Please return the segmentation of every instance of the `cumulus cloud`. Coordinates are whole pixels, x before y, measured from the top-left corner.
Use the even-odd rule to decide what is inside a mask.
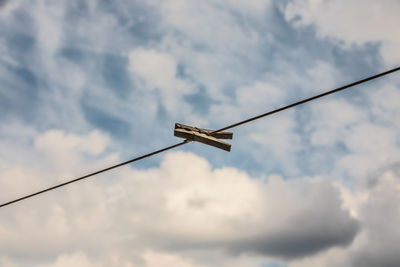
[[[52,164],[56,166],[58,170],[64,169],[65,170],[70,170],[81,165],[83,158],[93,158],[101,154],[110,144],[109,136],[97,130],[94,130],[86,135],[67,134],[60,130],[53,129],[46,132],[35,139],[34,145],[37,150],[45,154]]]
[[[66,134],[62,131],[58,130],[49,130],[35,140],[35,146],[37,149],[45,151],[51,154],[56,154],[59,158],[61,154],[74,152],[75,153],[86,152],[95,155],[101,153],[109,144],[108,137],[96,130],[93,131],[86,136],[79,136],[75,134]]]
[[[387,81],[380,86],[375,86],[361,93],[356,99],[348,98],[325,99],[311,105],[311,119],[306,128],[309,135],[311,145],[321,148],[329,148],[333,160],[332,162],[338,177],[342,177],[348,175],[354,180],[362,180],[366,178],[370,172],[375,170],[383,166],[396,162],[399,155],[398,142],[398,137],[397,108],[392,101],[397,101],[399,89],[394,86],[389,85]],[[369,105],[362,105],[358,103],[361,100]]]
[[[102,264],[93,262],[89,260],[85,254],[81,253],[73,253],[75,254],[67,255],[62,255],[58,257],[54,263],[46,264],[41,264],[37,266],[40,267],[65,267],[69,266],[84,267],[100,267],[105,266]]]
[[[345,7],[337,1],[292,1],[285,5],[283,21],[278,2],[261,0],[243,1],[151,1],[145,2],[64,1],[52,3],[33,1],[9,1],[0,8],[0,85],[0,105],[2,120],[0,127],[0,200],[4,202],[50,185],[108,165],[137,152],[146,151],[154,145],[165,145],[164,126],[177,119],[205,125],[222,125],[257,114],[335,86],[345,74],[358,71],[347,66],[343,71],[334,64],[357,57],[357,64],[369,64],[376,51],[358,52],[358,48],[369,42],[379,43],[387,65],[396,58],[397,35],[389,36],[389,29],[398,20],[395,11],[398,4],[390,1],[364,4],[367,20],[354,11],[359,2],[351,0]],[[207,157],[181,152],[153,158],[142,165],[122,168],[1,210],[0,223],[0,265],[8,267],[21,266],[143,266],[262,266],[265,262],[280,261],[291,266],[323,266],[396,265],[399,261],[393,248],[398,248],[398,171],[393,162],[398,161],[399,95],[395,80],[390,80],[378,88],[348,99],[337,97],[255,123],[247,128],[235,129],[234,151],[227,155],[208,152]],[[374,175],[380,179],[368,179],[369,174],[383,165],[391,166]],[[116,138],[117,128],[129,129]],[[314,177],[326,168],[325,178]],[[331,20],[339,13],[343,16],[342,20]],[[348,177],[355,181],[349,190]],[[315,32],[309,30],[308,25],[315,25]],[[359,187],[365,181],[369,186]]]
[[[349,47],[353,44],[362,45],[371,42],[376,42],[382,44],[381,53],[387,65],[397,65],[400,59],[400,54],[394,49],[400,45],[400,36],[396,30],[396,26],[399,22],[398,11],[400,8],[400,3],[395,0],[386,1],[382,2],[378,1],[362,1],[358,0],[348,1],[344,5],[342,1],[330,1],[320,0],[316,1],[310,0],[298,0],[288,3],[285,9],[285,16],[287,20],[292,22],[296,26],[314,25],[319,36],[323,38],[327,37],[341,42]],[[339,13],[341,19],[337,19]]]
[[[265,123],[258,123],[250,135],[251,140],[256,144],[257,144],[259,149],[273,156],[280,164],[285,165],[288,169],[291,176],[298,171],[296,164],[296,153],[302,149],[302,145],[300,135],[296,131],[296,122],[295,115],[293,112],[289,112],[280,116],[273,116],[267,119]],[[265,158],[260,158],[259,161],[265,162]]]
[[[384,125],[389,125],[394,128],[399,129],[400,125],[400,111],[399,107],[398,102],[400,98],[400,86],[396,86],[395,82],[392,84],[388,83],[380,87],[379,90],[372,90],[368,92],[368,103],[371,108],[371,115],[373,116],[374,120],[378,121]]]
[[[400,247],[400,232],[397,226],[400,222],[400,212],[399,208],[400,200],[400,165],[398,162],[382,169],[376,174],[369,179],[369,187],[368,198],[360,210],[360,216],[363,221],[363,230],[360,235],[356,240],[354,244],[354,251],[351,255],[351,262],[356,266],[397,266],[400,262],[400,256],[395,248]]]
[[[12,10],[17,8],[20,4],[21,3],[16,3],[13,1],[4,0],[0,0],[0,17],[3,16],[5,17],[9,15],[12,11]]]
[[[137,75],[145,83],[143,87],[152,90],[156,90],[161,94],[162,103],[168,111],[175,114],[180,112],[190,110],[189,106],[185,105],[182,96],[193,92],[193,86],[189,83],[177,77],[177,70],[178,64],[175,58],[170,54],[153,50],[139,49],[129,52],[129,69],[133,75]]]
[[[63,266],[72,262],[97,266],[105,260],[109,262],[113,256],[107,252],[114,246],[120,247],[122,251],[132,248],[144,264],[137,262],[138,266],[153,266],[155,258],[141,252],[149,247],[167,254],[157,260],[176,263],[185,266],[201,266],[208,263],[194,258],[186,260],[180,257],[188,250],[226,251],[224,258],[231,254],[254,254],[291,259],[313,254],[325,249],[349,244],[358,232],[358,223],[342,206],[339,191],[328,182],[317,178],[286,181],[278,176],[271,176],[267,180],[255,179],[234,168],[213,169],[205,159],[190,153],[176,152],[167,154],[160,167],[147,170],[121,169],[119,173],[105,175],[119,182],[108,182],[102,179],[80,184],[61,191],[56,195],[51,193],[31,201],[26,201],[13,209],[6,210],[8,216],[1,218],[0,231],[3,240],[1,250],[6,257],[22,249],[33,259],[38,255],[46,256],[61,255],[50,266]],[[52,142],[66,146],[65,151],[94,138],[92,145],[88,144],[86,149],[76,151],[77,155],[88,152],[99,153],[105,148],[98,132],[84,136],[66,134],[60,131],[51,131],[36,138],[34,150],[55,147],[49,157],[62,159],[66,156]],[[83,253],[64,255],[73,248]],[[42,242],[40,247],[34,246],[39,238]],[[81,157],[79,162],[84,163],[86,157]],[[30,209],[29,213],[24,210],[27,204]],[[20,167],[25,177],[29,174]],[[42,232],[33,231],[41,226]],[[17,185],[15,191],[21,190]]]
[[[315,103],[311,107],[313,116],[307,128],[315,129],[311,135],[311,144],[316,145],[328,145],[332,146],[338,142],[344,141],[340,138],[342,138],[348,128],[352,125],[356,124],[361,121],[365,121],[367,117],[366,111],[362,108],[348,102],[348,101],[341,99],[330,99]]]
[[[322,181],[283,181],[280,177],[275,177],[265,184],[260,181],[250,179],[248,176],[233,169],[218,169],[213,172],[207,162],[202,159],[190,154],[177,153],[169,155],[161,167],[160,174],[145,178],[143,180],[163,179],[156,183],[166,183],[168,190],[163,191],[165,204],[157,203],[161,226],[156,224],[151,232],[167,238],[159,238],[171,241],[167,246],[191,247],[207,247],[224,248],[238,253],[249,252],[277,255],[284,257],[295,257],[314,252],[332,245],[344,245],[351,240],[357,231],[357,223],[341,209],[337,191]],[[340,228],[336,228],[325,221],[325,212],[332,214]],[[307,236],[307,240],[314,239],[314,246],[307,247],[302,241]],[[314,198],[320,198],[320,206],[315,206]],[[302,202],[300,206],[294,204]],[[162,174],[169,173],[168,177]],[[273,207],[268,203],[274,203]]]
[[[356,192],[351,193],[349,198],[344,202],[353,202],[352,206],[356,209],[358,213],[357,217],[361,223],[361,230],[350,246],[345,249],[341,248],[334,248],[326,251],[316,256],[303,259],[292,262],[289,266],[293,267],[318,266],[324,266],[328,267],[339,266],[349,267],[362,266],[372,267],[373,266],[398,266],[400,262],[400,258],[396,249],[399,245],[399,237],[400,233],[397,226],[400,222],[400,213],[398,207],[400,203],[399,193],[400,187],[400,178],[399,163],[395,163],[382,168],[369,177],[368,181]]]
[[[253,60],[248,52],[257,49],[257,43],[261,38],[256,30],[249,25],[256,18],[262,22],[270,1],[249,1],[242,3],[235,1],[228,1],[222,5],[217,1],[203,1],[199,3],[184,1],[154,1],[162,15],[163,28],[166,33],[163,39],[162,47],[166,48],[178,58],[180,59],[184,67],[185,74],[204,87],[209,96],[216,100],[224,100],[230,97],[234,92],[233,84],[241,85],[245,81],[250,81],[249,77],[240,74],[252,72],[244,67],[243,60]],[[241,24],[236,14],[241,14],[245,19],[246,23]],[[210,27],[205,27],[204,24],[210,24]],[[226,88],[227,84],[231,87]]]
[[[0,0],[0,7],[3,7],[6,3],[7,5],[7,0]]]
[[[0,165],[1,171],[1,176],[0,185],[4,188],[8,188],[2,193],[1,198],[3,202],[8,201],[9,199],[18,197],[23,194],[27,194],[53,184],[63,178],[71,177],[82,171],[82,162],[86,163],[88,168],[95,168],[117,161],[117,155],[112,153],[107,155],[103,155],[104,150],[109,146],[109,139],[107,135],[97,130],[81,135],[70,133],[66,133],[60,130],[53,129],[41,134],[33,133],[37,136],[34,139],[23,134],[13,135],[13,139],[8,139],[14,149],[14,153],[2,154],[0,155],[3,160]],[[33,130],[28,127],[19,127],[16,129],[27,130],[26,133]],[[4,148],[9,147],[1,143]]]

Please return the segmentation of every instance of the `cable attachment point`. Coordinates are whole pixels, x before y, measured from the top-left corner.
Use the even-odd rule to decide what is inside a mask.
[[[199,128],[185,125],[179,123],[175,123],[174,135],[181,138],[185,138],[187,142],[195,141],[199,142],[219,148],[229,152],[231,148],[231,145],[218,139],[232,139],[234,133],[230,132],[215,132],[214,134],[212,130]]]

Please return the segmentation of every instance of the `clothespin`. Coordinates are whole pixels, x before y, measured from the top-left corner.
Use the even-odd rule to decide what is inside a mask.
[[[179,123],[175,123],[174,136],[184,138],[190,141],[195,141],[199,142],[219,148],[225,150],[229,152],[231,148],[231,145],[218,139],[232,139],[234,133],[230,132],[220,132],[212,133],[212,130],[199,128],[185,125]]]

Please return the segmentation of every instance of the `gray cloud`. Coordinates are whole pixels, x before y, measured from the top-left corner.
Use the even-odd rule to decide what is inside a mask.
[[[166,243],[162,242],[164,247],[182,250],[191,249],[222,249],[234,254],[254,254],[277,257],[288,260],[309,256],[333,247],[347,247],[357,235],[360,229],[360,223],[351,216],[347,210],[343,209],[339,191],[328,182],[319,180],[311,180],[287,181],[271,178],[268,184],[259,185],[262,189],[258,192],[249,192],[245,189],[241,192],[236,192],[243,196],[243,202],[247,202],[248,194],[256,194],[257,201],[253,207],[247,207],[254,210],[240,210],[237,216],[218,217],[209,216],[209,223],[224,221],[220,228],[207,231],[223,231],[223,227],[232,233],[228,236],[217,236],[211,235],[206,231],[202,236],[182,230],[186,233],[182,235],[181,230],[171,230],[166,236],[161,235],[158,239],[167,240]],[[188,204],[193,202],[193,196],[187,194],[187,217],[189,221],[192,213],[199,211],[204,211],[206,217],[212,197],[202,197],[203,192],[196,196],[196,203],[202,204],[194,206]],[[222,197],[230,192],[218,191]],[[226,191],[231,189],[227,180]],[[244,188],[248,182],[243,181]],[[213,177],[214,172],[207,175]],[[218,206],[223,203],[214,203]],[[208,180],[212,178],[201,177]],[[199,228],[200,232],[205,231]],[[165,219],[167,224],[169,219]]]
[[[397,162],[381,168],[365,180],[364,187],[357,192],[353,192],[351,197],[344,201],[353,205],[353,210],[358,214],[356,215],[360,226],[359,232],[351,244],[345,248],[339,248],[335,250],[328,250],[313,257],[295,260],[289,265],[294,267],[313,266],[318,266],[333,267],[337,266],[352,267],[362,266],[369,267],[387,266],[389,267],[400,266],[400,256],[398,252],[400,245],[400,233],[398,225],[400,225],[400,164]]]
[[[233,251],[239,253],[254,252],[260,254],[268,255],[286,259],[290,259],[299,258],[312,255],[332,247],[345,247],[352,242],[359,230],[359,225],[357,221],[348,217],[343,220],[329,214],[322,222],[311,216],[304,215],[307,219],[302,218],[305,224],[309,224],[309,227],[303,227],[300,225],[293,225],[294,231],[287,229],[288,231],[277,233],[275,235],[255,237],[254,239],[242,242],[232,246]],[[316,215],[321,217],[321,214]]]
[[[189,255],[188,251],[225,251],[224,257],[247,255],[281,258],[288,260],[309,256],[333,247],[343,247],[351,241],[357,233],[358,223],[343,209],[339,191],[329,182],[318,179],[285,180],[272,176],[266,181],[257,180],[233,168],[212,169],[206,160],[190,153],[168,153],[160,168],[145,170],[126,170],[111,179],[98,180],[56,195],[49,194],[24,205],[36,205],[35,212],[23,215],[24,209],[8,210],[8,216],[1,219],[0,230],[7,232],[0,247],[6,255],[25,252],[28,258],[40,261],[39,257],[60,255],[71,251],[71,243],[74,248],[94,257],[110,257],[108,251],[117,246],[120,254],[132,248],[136,254],[147,247],[167,253]],[[106,138],[96,133],[84,136],[67,135],[59,131],[54,131],[37,138],[36,147],[42,151],[43,160],[52,161],[54,166],[69,159],[76,159],[69,164],[75,165],[86,161],[84,155],[88,153],[101,153],[98,148],[105,149]],[[15,186],[27,175],[28,169],[20,171]],[[31,231],[40,225],[45,225],[41,232]],[[86,149],[80,153],[74,150],[75,146]],[[18,216],[22,216],[16,225],[11,223]],[[41,247],[35,247],[37,239],[41,239]],[[3,170],[4,174],[12,173],[11,168]],[[17,245],[24,243],[23,249]],[[119,182],[110,184],[114,179]],[[47,203],[52,198],[52,205]],[[63,163],[60,168],[67,167]],[[24,221],[30,221],[25,226]]]
[[[359,266],[374,267],[381,266],[394,267],[400,265],[400,256],[398,248],[400,247],[400,232],[399,228],[400,222],[400,163],[398,162],[387,167],[383,168],[370,179],[369,188],[370,188],[369,199],[363,206],[360,213],[363,224],[362,238],[365,240],[359,244],[351,255],[352,266]]]
[[[9,0],[0,0],[0,8],[6,5],[8,1]]]

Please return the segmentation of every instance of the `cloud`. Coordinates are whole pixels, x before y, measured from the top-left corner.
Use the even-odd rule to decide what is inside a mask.
[[[144,78],[151,88],[161,88],[165,87],[169,88],[174,86],[175,84],[180,82],[176,80],[176,72],[177,64],[175,59],[171,55],[164,53],[157,52],[153,50],[138,49],[130,52],[129,57],[129,68],[133,73],[137,73]]]
[[[173,138],[167,127],[176,120],[206,127],[217,127],[243,119],[334,87],[359,74],[360,65],[373,72],[379,65],[378,48],[388,63],[396,58],[397,35],[390,36],[386,30],[398,20],[394,14],[397,2],[365,4],[366,22],[355,9],[361,3],[356,1],[344,5],[336,1],[291,1],[281,10],[277,1],[213,1],[118,1],[66,1],[50,4],[39,1],[9,1],[0,8],[0,85],[0,102],[2,121],[0,128],[0,197],[2,202],[65,180],[109,165],[125,158],[163,146]],[[198,155],[181,152],[166,154],[89,179],[2,210],[0,218],[0,266],[52,266],[80,264],[91,266],[261,266],[267,262],[280,261],[291,266],[356,266],[364,264],[363,258],[376,265],[388,265],[399,262],[391,248],[397,248],[397,170],[392,163],[398,161],[399,94],[395,77],[376,84],[379,88],[326,99],[235,130],[234,149],[230,154],[223,154],[197,146],[191,146]],[[392,166],[377,174],[381,179],[369,179],[372,172],[383,166]],[[343,15],[343,21],[330,20],[339,13]]]
[[[71,266],[71,265],[79,267],[101,267],[105,266],[126,267],[154,267],[165,266],[188,267],[197,267],[214,266],[209,264],[205,265],[194,261],[188,257],[187,257],[174,253],[150,250],[145,250],[142,254],[139,263],[135,263],[127,258],[126,255],[122,255],[114,254],[102,263],[96,260],[89,258],[86,254],[79,252],[64,254],[59,256],[53,261],[45,264],[35,265],[35,267],[58,267]],[[233,266],[237,267],[254,266],[259,266],[262,262],[262,261],[247,257],[238,257],[232,260],[228,259],[224,262],[218,262],[218,266]],[[3,257],[3,262],[10,265],[4,265],[4,267],[16,267],[10,261]],[[212,258],[207,261],[213,262]]]
[[[178,58],[184,67],[185,75],[199,84],[203,85],[209,96],[216,100],[224,100],[234,92],[232,85],[240,85],[251,79],[242,74],[252,72],[244,67],[243,60],[250,60],[248,51],[257,51],[257,43],[260,39],[259,34],[249,25],[256,17],[262,20],[267,6],[267,1],[249,1],[245,3],[227,2],[223,5],[214,1],[204,1],[200,3],[194,3],[186,1],[163,1],[161,3],[154,1],[162,16],[162,26],[165,33],[161,46],[166,48]],[[243,15],[245,23],[241,24],[239,14]],[[212,27],[203,27],[209,23]]]
[[[348,244],[358,231],[357,223],[346,211],[342,210],[338,193],[330,184],[319,180],[284,181],[278,177],[272,177],[268,183],[252,179],[245,174],[230,168],[212,170],[205,160],[189,153],[168,153],[159,170],[135,171],[133,177],[124,188],[135,188],[137,201],[131,198],[130,206],[138,212],[131,217],[130,222],[141,230],[137,233],[142,239],[153,242],[168,249],[222,249],[237,253],[256,253],[290,258],[308,255],[332,246],[342,246]],[[132,195],[125,189],[124,195]],[[326,214],[330,214],[330,220],[326,220]]]
[[[17,267],[17,265],[11,260],[4,256],[1,256],[0,258],[0,262],[1,266],[8,267]]]
[[[397,85],[396,87],[396,80],[394,76],[393,83],[389,82],[379,87],[379,90],[374,90],[368,91],[368,104],[371,109],[371,114],[375,121],[379,121],[381,124],[388,125],[397,129],[399,129],[400,125],[400,111],[398,101],[400,98],[400,87]]]
[[[130,52],[129,55],[129,70],[134,74],[136,74],[143,78],[150,90],[151,89],[158,89],[162,91],[165,90],[171,93],[175,90],[180,93],[186,93],[190,92],[190,85],[186,83],[177,77],[177,61],[172,55],[162,52],[158,52],[154,50],[147,50],[139,48]]]
[[[107,137],[103,134],[95,130],[90,133],[86,136],[80,136],[73,134],[66,134],[59,130],[50,130],[35,140],[35,147],[40,150],[43,150],[51,154],[57,154],[58,158],[63,153],[68,153],[68,151],[73,151],[74,153],[85,152],[95,155],[100,154],[108,145],[109,141]]]
[[[0,8],[6,5],[8,1],[6,0],[0,0]]]
[[[310,144],[317,148],[329,148],[332,166],[337,177],[350,176],[353,181],[361,180],[365,179],[371,171],[396,161],[399,155],[397,131],[398,133],[397,115],[397,109],[391,99],[397,99],[398,94],[398,90],[387,81],[378,86],[374,86],[360,93],[358,97],[354,99],[350,97],[331,99],[325,99],[311,105],[311,117],[306,129],[310,139]],[[368,105],[363,105],[359,103],[361,99]]]
[[[2,193],[1,197],[2,203],[18,197],[24,194],[28,194],[61,181],[65,181],[66,177],[72,178],[78,170],[82,171],[82,161],[86,164],[87,171],[91,167],[94,169],[107,165],[117,160],[117,155],[112,153],[105,155],[103,153],[110,144],[109,137],[100,131],[95,130],[86,134],[79,135],[72,133],[66,133],[60,130],[52,129],[40,135],[29,127],[10,124],[17,130],[18,134],[16,134],[12,131],[5,136],[3,132],[3,138],[7,138],[9,144],[6,145],[2,143],[1,146],[6,149],[13,148],[13,152],[0,154],[2,161],[0,165],[1,171],[1,177],[0,184],[2,188],[9,188]],[[26,132],[24,134],[18,131]]]
[[[395,248],[400,246],[400,233],[397,226],[400,222],[400,211],[398,207],[400,203],[400,165],[397,163],[381,170],[379,174],[372,178],[372,184],[368,199],[362,207],[360,213],[363,220],[363,230],[355,244],[355,250],[352,256],[352,261],[355,266],[363,265],[364,266],[397,266],[400,262],[400,257]]]
[[[302,149],[301,137],[296,131],[296,121],[294,112],[289,112],[278,116],[273,116],[267,119],[268,121],[264,123],[258,123],[250,135],[250,139],[258,146],[258,149],[267,153],[273,157],[281,166],[285,165],[288,169],[289,174],[292,175],[298,171],[296,164],[296,153]],[[268,164],[264,158],[257,159],[265,164]]]
[[[66,255],[62,255],[58,257],[54,263],[46,264],[41,264],[36,267],[66,267],[70,266],[83,267],[99,267],[106,266],[100,263],[96,263],[89,260],[85,254],[81,253],[73,253],[75,254]]]
[[[201,267],[205,265],[200,264],[196,264],[184,258],[177,255],[172,254],[149,251],[146,251],[143,257],[147,267],[168,266],[189,267]]]
[[[139,48],[129,52],[129,65],[128,67],[132,75],[134,75],[139,79],[133,79],[139,84],[139,88],[143,89],[156,90],[162,99],[161,103],[165,108],[168,113],[176,115],[191,114],[191,107],[183,100],[183,96],[194,93],[194,88],[192,84],[178,77],[177,70],[178,64],[175,58],[170,54],[153,50],[148,50]]]
[[[39,1],[38,5],[34,7],[36,11],[31,14],[34,16],[34,20],[37,25],[37,39],[39,43],[38,48],[44,53],[54,54],[61,45],[63,30],[61,29],[65,10],[64,4],[63,2],[48,4],[43,1]]]
[[[361,1],[359,0],[347,1],[345,5],[340,1],[330,1],[320,0],[316,1],[310,0],[297,0],[288,3],[285,9],[285,18],[297,27],[314,25],[317,33],[322,38],[329,38],[335,40],[339,44],[343,44],[349,47],[354,44],[359,45],[363,45],[372,42],[376,42],[381,44],[381,54],[386,64],[390,66],[397,65],[400,59],[400,55],[394,48],[400,44],[400,37],[395,26],[400,22],[397,12],[400,8],[400,3],[395,0],[386,1],[382,2],[378,1]],[[336,18],[340,13],[340,19]]]
[[[69,169],[74,168],[72,167],[81,165],[82,159],[84,157],[96,156],[102,153],[110,143],[108,136],[96,130],[91,132],[86,135],[67,134],[62,131],[53,129],[46,132],[37,138],[36,139],[34,144],[36,149],[46,154],[52,164],[58,165],[58,168]]]
[[[19,7],[20,3],[15,3],[15,1],[1,0],[0,1],[0,19],[3,15],[3,17],[6,17],[11,14],[13,10]]]
[[[346,267],[361,266],[371,267],[374,266],[398,266],[400,262],[400,258],[396,248],[399,247],[400,233],[397,226],[400,222],[400,212],[398,208],[400,201],[400,172],[399,163],[395,163],[381,169],[373,174],[358,192],[351,193],[352,202],[357,204],[352,206],[359,212],[357,216],[361,225],[361,230],[350,246],[345,249],[341,248],[334,248],[324,252],[314,257],[307,258],[292,262],[289,267],[321,266],[342,266]]]
[[[364,121],[368,118],[364,109],[343,99],[327,99],[312,104],[311,108],[313,116],[307,128],[315,129],[310,136],[312,145],[327,145],[331,146],[343,141],[342,138],[350,126],[354,125],[361,121]]]
[[[234,168],[212,169],[207,160],[191,153],[175,152],[166,155],[160,167],[146,170],[123,168],[113,173],[60,190],[23,203],[5,211],[8,215],[1,218],[0,233],[4,241],[0,247],[6,257],[23,252],[32,260],[39,261],[38,255],[49,258],[60,255],[51,266],[61,266],[71,262],[96,264],[111,260],[113,248],[118,247],[118,255],[132,249],[138,257],[148,263],[143,265],[134,258],[129,259],[139,266],[153,266],[150,259],[143,252],[147,247],[166,255],[158,260],[175,261],[184,266],[199,266],[207,263],[202,259],[193,258],[185,251],[225,251],[220,258],[222,262],[234,255],[249,254],[290,259],[311,255],[327,248],[345,246],[357,235],[358,223],[342,206],[339,193],[330,183],[317,178],[286,181],[278,176],[272,176],[265,180],[255,179]],[[32,150],[47,151],[43,160],[62,161],[66,156],[63,151],[73,150],[75,154],[68,156],[80,158],[80,164],[89,166],[94,163],[85,157],[85,153],[96,153],[100,162],[108,162],[107,157],[101,155],[107,144],[102,134],[96,132],[85,135],[69,134],[54,130],[36,137]],[[43,178],[29,171],[29,166],[19,167],[23,179],[43,184]],[[47,177],[56,175],[57,169],[48,170]],[[65,256],[72,248],[80,253]],[[15,184],[14,192],[21,192],[21,185]],[[41,247],[36,246],[36,240],[41,240]],[[1,178],[7,176],[3,167]],[[33,231],[40,225],[42,232]],[[3,188],[10,186],[2,180]],[[180,260],[181,255],[189,260]]]

